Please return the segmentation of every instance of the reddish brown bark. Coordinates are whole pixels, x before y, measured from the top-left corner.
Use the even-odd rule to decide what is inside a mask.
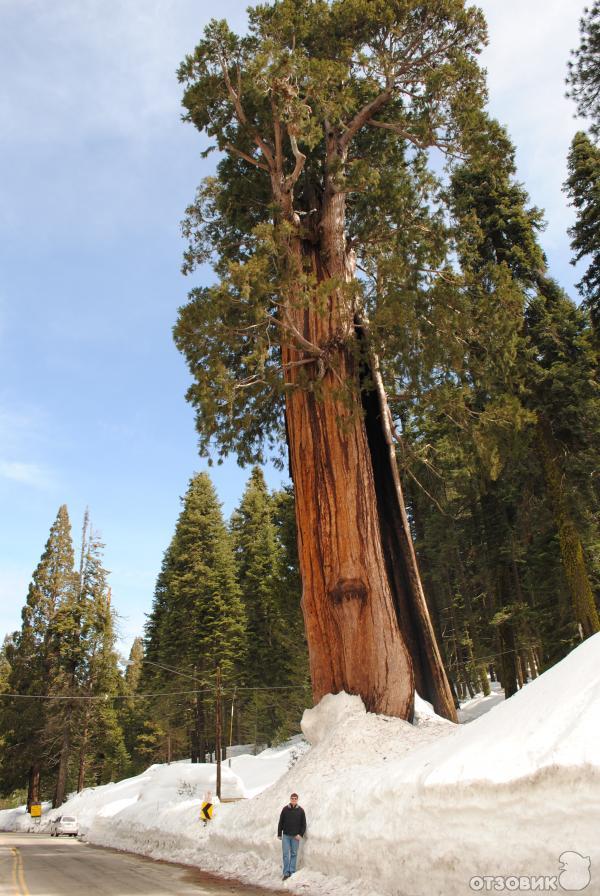
[[[303,584],[303,607],[309,651],[314,699],[318,700],[326,693],[344,690],[362,695],[368,710],[409,718],[412,714],[413,686],[412,663],[398,626],[384,559],[378,523],[374,481],[364,426],[359,417],[352,418],[348,408],[329,397],[319,401],[311,394],[295,393],[288,401],[287,410],[291,465],[295,488],[299,536],[299,553]]]
[[[39,764],[35,763],[30,768],[28,778],[27,812],[30,812],[31,806],[33,804],[38,804],[41,802],[40,785],[40,768]]]
[[[392,97],[390,86],[357,113],[346,128],[337,131],[324,121],[326,154],[322,180],[305,184],[308,205],[303,222],[294,206],[294,191],[306,163],[290,125],[286,129],[296,164],[287,175],[282,143],[286,126],[275,114],[273,146],[252,128],[251,135],[262,156],[261,161],[228,145],[233,151],[269,174],[284,265],[280,316],[282,358],[286,385],[286,425],[290,456],[290,468],[295,487],[304,612],[314,698],[342,690],[360,694],[368,709],[408,718],[412,717],[414,698],[413,655],[422,694],[446,717],[456,719],[451,692],[441,661],[418,572],[389,429],[390,415],[375,359],[371,371],[376,385],[374,414],[363,406],[359,364],[361,335],[357,323],[359,309],[351,285],[354,278],[354,257],[346,242],[346,196],[340,175],[347,163],[348,148],[357,133]],[[240,95],[231,81],[227,65],[222,65],[222,75],[239,123],[246,129],[249,122]]]
[[[295,487],[304,611],[314,698],[342,690],[360,694],[369,710],[412,718],[415,674],[421,696],[431,701],[439,713],[456,721],[456,712],[423,593],[398,474],[386,397],[375,359],[366,362],[376,388],[368,393],[361,388],[360,351],[365,335],[357,321],[357,307],[348,286],[354,278],[354,259],[345,242],[345,194],[336,191],[329,180],[310,239],[301,241],[299,222],[291,208],[291,195],[272,184],[284,219],[295,224],[297,236],[288,242],[289,259],[300,283],[307,270],[327,300],[325,310],[292,287],[284,311],[284,331],[296,337],[281,341],[286,382],[292,387],[304,378],[303,388],[287,392],[286,416],[291,472]],[[315,359],[311,367],[293,365],[310,360],[312,350]]]
[[[399,628],[383,552],[372,463],[361,407],[357,362],[350,343],[354,335],[354,309],[344,286],[353,276],[352,263],[344,243],[344,196],[334,193],[322,209],[320,252],[298,242],[291,247],[299,270],[307,268],[307,258],[318,285],[330,280],[331,289],[325,314],[293,297],[285,310],[291,323],[307,342],[325,352],[316,360],[310,374],[315,388],[291,389],[287,395],[286,414],[291,470],[295,488],[299,538],[299,555],[303,584],[302,604],[306,628],[314,699],[343,690],[361,695],[368,710],[409,718],[413,711],[414,681],[410,656]],[[283,359],[286,366],[304,357],[297,348],[283,344]],[[289,384],[298,382],[298,367],[286,371]],[[332,278],[338,278],[340,286],[336,288]]]

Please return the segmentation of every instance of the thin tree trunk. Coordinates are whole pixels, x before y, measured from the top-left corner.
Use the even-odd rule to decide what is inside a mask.
[[[79,752],[79,764],[78,777],[77,792],[81,792],[84,788],[87,756],[88,733],[89,734],[87,723],[83,730],[81,744]]]
[[[40,804],[40,767],[38,763],[35,763],[29,768],[28,781],[27,812],[29,812],[32,804]]]
[[[548,424],[542,421],[537,428],[537,443],[546,481],[554,512],[555,521],[558,532],[562,564],[573,606],[575,620],[581,628],[584,639],[600,631],[600,621],[586,566],[582,543],[574,521],[570,512],[556,444]]]
[[[529,657],[529,663],[531,678],[534,679],[538,677],[538,668],[534,651],[531,647],[528,651]]]
[[[491,693],[490,681],[489,681],[486,668],[484,664],[480,664],[477,669],[479,681],[483,695],[488,697]]]
[[[516,693],[518,689],[514,626],[511,622],[504,622],[499,626],[501,651],[502,685],[504,689],[506,699]]]
[[[63,734],[55,792],[53,803],[53,809],[61,806],[65,799],[68,774],[68,767],[71,749],[71,740],[70,725],[67,721],[63,730]]]
[[[517,652],[515,655],[515,662],[516,666],[517,680],[518,688],[522,689],[525,681],[525,677],[521,657],[521,655]]]

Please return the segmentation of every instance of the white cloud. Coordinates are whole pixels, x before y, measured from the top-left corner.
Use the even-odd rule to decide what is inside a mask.
[[[181,90],[175,76],[177,66],[200,38],[203,26],[216,11],[200,7],[191,0],[54,0],[8,0],[16,39],[6,47],[4,82],[0,96],[0,118],[3,122],[3,139],[23,140],[26,136],[38,143],[54,142],[68,146],[82,139],[121,138],[146,141],[154,134],[164,134],[165,127],[177,128]],[[243,22],[245,5],[234,0],[224,0],[218,13]]]
[[[566,158],[572,136],[583,124],[574,120],[574,104],[565,98],[567,63],[571,52],[579,44],[579,21],[585,4],[583,0],[480,0],[477,4],[483,9],[489,24],[490,43],[481,60],[487,68],[491,111],[507,128],[517,148],[518,175],[528,189],[533,203],[545,209],[548,227],[542,239],[544,246],[564,269],[568,269],[570,254],[566,232],[574,217],[561,190],[566,176]]]
[[[52,475],[37,464],[18,461],[8,461],[0,459],[0,477],[22,484],[43,489],[50,488],[53,484],[53,479]]]
[[[31,455],[45,454],[49,439],[47,415],[40,409],[25,407],[18,410],[8,404],[0,405],[0,442],[3,447],[3,454],[0,458],[0,479],[44,490],[55,487],[55,475],[46,464],[30,460]]]

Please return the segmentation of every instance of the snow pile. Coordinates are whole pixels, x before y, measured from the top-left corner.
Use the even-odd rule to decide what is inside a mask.
[[[89,841],[197,865],[214,872],[273,887],[280,887],[280,842],[275,838],[278,814],[292,791],[297,791],[308,816],[308,833],[301,849],[298,873],[284,885],[291,893],[350,896],[463,896],[474,891],[468,882],[494,876],[550,879],[547,889],[584,888],[591,858],[591,880],[585,896],[600,895],[600,637],[596,635],[517,694],[466,725],[456,726],[437,718],[422,700],[417,704],[416,725],[367,713],[358,696],[329,695],[304,715],[303,730],[312,747],[302,754],[298,744],[254,756],[237,756],[224,769],[228,787],[254,798],[218,806],[211,824],[205,829],[198,819],[200,800],[191,787],[214,789],[214,767],[183,763],[153,767],[137,778],[82,793],[62,808],[84,820]],[[8,813],[0,813],[0,827],[8,827]]]
[[[74,814],[78,819],[81,833],[86,837],[91,824],[102,819],[115,819],[115,825],[120,824],[127,809],[127,823],[134,822],[146,841],[150,818],[154,828],[164,824],[179,836],[187,809],[191,807],[191,819],[198,822],[200,805],[206,792],[210,790],[214,796],[216,788],[216,764],[191,764],[188,760],[165,765],[154,765],[138,776],[107,785],[87,789],[72,796],[60,809],[52,810],[50,803],[44,803],[40,822],[33,821],[22,806],[12,810],[0,811],[0,830],[31,831],[47,831],[53,818],[61,814]],[[246,754],[237,755],[222,764],[222,797],[225,801],[242,799],[254,795],[269,786],[286,771],[298,754],[307,749],[307,743],[299,736],[290,740],[284,747],[267,749],[257,756]],[[124,848],[135,848],[127,843]]]
[[[600,636],[594,637],[516,695],[465,726],[452,726],[434,717],[419,703],[418,727],[366,713],[360,699],[346,695],[328,696],[304,716],[303,729],[313,748],[278,784],[216,823],[209,847],[222,856],[222,872],[245,849],[255,856],[255,879],[268,884],[267,866],[277,860],[277,844],[273,842],[273,819],[291,790],[297,790],[309,820],[309,835],[303,849],[302,862],[290,888],[300,892],[330,892],[325,881],[319,882],[316,875],[343,876],[360,892],[418,896],[451,896],[468,893],[471,878],[497,875],[525,877],[560,876],[559,857],[569,850],[590,857],[599,879],[586,890],[589,895],[600,894],[600,851],[597,834],[600,829]],[[339,892],[354,892],[340,884]]]

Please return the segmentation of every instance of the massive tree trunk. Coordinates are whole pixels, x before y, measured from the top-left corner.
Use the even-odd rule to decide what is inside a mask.
[[[287,380],[286,416],[291,472],[295,488],[304,612],[314,699],[343,690],[360,695],[369,710],[411,719],[413,711],[414,681],[412,650],[423,696],[433,700],[439,712],[456,719],[452,697],[437,649],[419,578],[389,431],[389,413],[378,371],[373,367],[378,388],[363,402],[355,301],[349,287],[354,277],[354,260],[345,243],[345,196],[331,189],[325,196],[314,241],[291,240],[290,247],[299,281],[303,272],[313,279],[311,301],[299,294],[289,296],[284,313],[289,327],[305,341],[307,352],[298,349],[298,339],[281,344]],[[303,367],[310,358],[310,346],[314,351],[314,364]],[[324,307],[318,309],[315,295],[321,296]],[[425,624],[426,633],[416,631]]]
[[[294,482],[298,523],[299,555],[303,586],[302,602],[309,652],[313,694],[317,701],[325,694],[344,690],[361,695],[368,710],[408,718],[412,718],[414,681],[410,657],[399,629],[384,557],[378,517],[374,478],[364,424],[359,413],[358,397],[354,408],[333,397],[333,375],[329,371],[325,376],[323,397],[298,391],[289,395],[286,408],[292,477]],[[343,357],[345,364],[352,364],[350,357]]]

